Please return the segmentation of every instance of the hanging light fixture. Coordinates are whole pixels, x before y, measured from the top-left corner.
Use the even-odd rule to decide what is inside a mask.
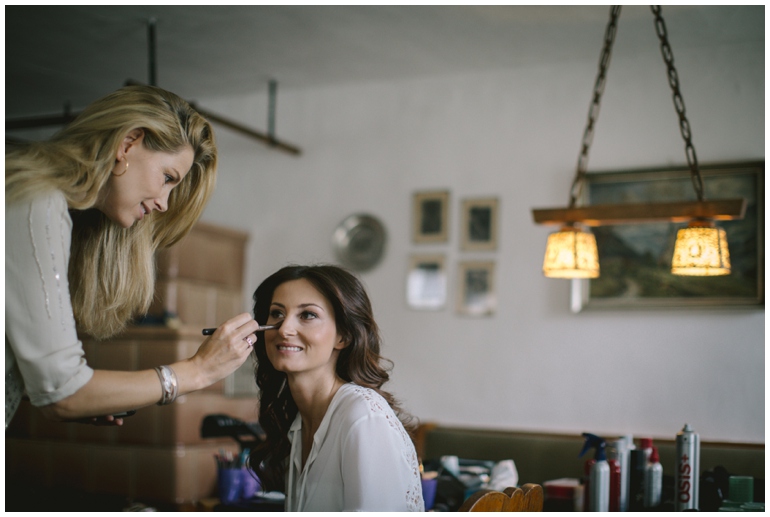
[[[598,252],[595,236],[590,232],[577,227],[575,222],[570,222],[548,237],[543,268],[544,276],[554,278],[596,278],[600,275]],[[599,69],[595,83],[586,126],[583,135],[576,173],[570,192],[569,210],[576,207],[585,179],[589,149],[593,139],[594,125],[599,113],[600,102],[606,82],[606,74],[617,27],[617,20],[620,13],[621,6],[611,6],[610,17],[605,33],[604,43],[599,62]]]
[[[731,270],[730,259],[725,230],[721,228],[717,228],[712,221],[704,220],[694,220],[685,228],[678,230],[672,262],[672,274],[690,276],[714,276],[730,274]]]
[[[534,221],[539,224],[561,224],[561,229],[548,237],[543,269],[545,276],[556,278],[595,278],[599,276],[599,262],[595,235],[579,226],[598,226],[604,224],[621,224],[660,221],[691,221],[687,228],[678,231],[671,271],[675,275],[706,276],[730,274],[730,263],[725,230],[714,226],[714,219],[727,220],[743,218],[746,208],[746,199],[729,199],[706,201],[703,192],[703,184],[679,86],[660,6],[651,6],[655,19],[656,31],[661,43],[661,52],[666,65],[669,84],[673,92],[674,106],[679,117],[680,131],[685,143],[685,152],[697,198],[694,202],[599,205],[591,207],[577,207],[585,180],[589,149],[593,139],[594,127],[597,118],[621,7],[611,5],[610,16],[606,31],[587,122],[583,136],[576,174],[571,187],[569,207],[565,208],[533,210]]]
[[[731,268],[725,229],[715,227],[712,219],[696,218],[686,228],[678,230],[672,262],[671,274],[690,276],[713,276],[730,274]],[[685,114],[685,107],[679,88],[677,72],[673,64],[673,54],[668,42],[666,29],[660,6],[651,6],[655,17],[655,28],[661,43],[661,53],[666,64],[669,83],[673,93],[674,104],[680,123],[680,132],[685,142],[685,152],[691,173],[691,177],[698,201],[704,201],[704,189],[695,151],[691,138],[689,123]]]
[[[550,234],[548,238],[543,268],[544,273],[547,277],[556,278],[599,278],[599,270],[598,251],[595,236],[591,232],[580,229],[570,225],[565,225],[560,231]]]

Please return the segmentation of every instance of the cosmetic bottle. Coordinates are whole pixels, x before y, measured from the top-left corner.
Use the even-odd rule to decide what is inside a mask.
[[[653,509],[660,505],[662,489],[663,469],[659,461],[658,449],[653,446],[649,462],[646,465],[645,471],[644,494],[644,507],[647,509]]]
[[[616,440],[609,442],[607,449],[607,455],[608,461],[613,459],[617,461],[620,467],[620,489],[618,505],[618,511],[624,512],[628,510],[629,476],[630,451],[633,446],[633,438],[627,435]]]
[[[645,474],[646,468],[650,460],[652,452],[652,438],[639,438],[639,450],[643,452],[644,458],[642,465],[642,471],[640,491],[638,497],[638,502],[643,506],[644,502],[645,486],[646,481]]]
[[[699,506],[700,444],[699,435],[692,430],[688,423],[677,435],[676,442],[675,487],[675,511],[699,510]]]
[[[653,438],[640,438],[640,449],[644,451],[646,457],[646,461],[649,462],[652,453],[653,443]]]
[[[604,439],[598,436],[588,433],[582,433],[585,440],[585,444],[579,456],[582,457],[589,449],[594,448],[595,452],[593,460],[587,460],[585,466],[587,478],[586,491],[585,495],[586,499],[586,507],[587,511],[598,512],[605,512],[609,511],[610,478],[610,468],[606,458],[606,443]]]
[[[614,459],[608,459],[607,461],[610,473],[609,478],[609,512],[616,512],[620,511],[621,479],[621,468],[619,462]]]

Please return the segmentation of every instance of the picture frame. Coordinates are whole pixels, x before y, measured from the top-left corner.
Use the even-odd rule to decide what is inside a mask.
[[[413,193],[413,242],[418,244],[431,243],[443,243],[448,241],[449,191],[443,190],[439,191],[426,191]]]
[[[446,307],[448,281],[446,267],[446,260],[444,254],[417,254],[410,257],[406,288],[407,304],[410,308],[417,310],[440,310]]]
[[[654,308],[764,307],[764,161],[755,162],[719,163],[699,166],[706,200],[745,198],[747,202],[745,218],[739,220],[717,221],[716,225],[726,230],[732,269],[731,275],[707,277],[674,276],[670,271],[676,232],[688,224],[668,222],[601,226],[592,228],[599,249],[600,276],[596,279],[575,279],[571,280],[570,307],[573,313],[587,309]],[[584,206],[620,203],[695,201],[696,196],[689,167],[664,168],[587,174],[583,192]]]
[[[495,288],[495,263],[491,261],[463,261],[458,264],[458,285],[457,312],[463,315],[480,317],[494,315],[497,308],[497,298]]]
[[[498,221],[498,213],[499,199],[494,197],[487,198],[465,199],[462,204],[461,247],[462,251],[493,251],[497,249]]]

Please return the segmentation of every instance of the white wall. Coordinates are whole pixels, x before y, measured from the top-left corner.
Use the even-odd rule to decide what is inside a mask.
[[[302,157],[288,156],[224,129],[219,129],[221,160],[218,188],[202,219],[239,228],[251,233],[246,291],[249,295],[263,278],[287,263],[334,262],[330,235],[340,221],[356,211],[374,214],[386,224],[389,238],[385,258],[377,268],[360,276],[367,285],[384,338],[384,354],[395,362],[390,388],[419,419],[454,425],[576,433],[590,431],[610,436],[622,433],[672,438],[687,421],[706,439],[764,442],[764,309],[728,310],[721,309],[569,312],[569,282],[544,278],[540,272],[547,233],[553,229],[533,224],[530,209],[566,204],[596,71],[596,58],[589,55],[584,62],[550,63],[524,69],[391,83],[345,85],[310,91],[279,90],[277,126],[278,136],[302,148]],[[699,162],[764,159],[764,41],[712,49],[705,34],[702,47],[673,48]],[[683,145],[653,30],[646,41],[617,41],[589,163],[589,171],[685,164]],[[450,275],[450,302],[445,310],[430,312],[408,310],[404,297],[409,254],[430,251],[446,253]],[[497,264],[498,313],[480,320],[456,315],[454,308],[457,262],[475,257],[492,258]],[[501,203],[500,247],[495,253],[459,252],[459,208],[462,197],[498,195]],[[445,245],[420,246],[410,243],[412,193],[426,188],[451,190],[450,241]],[[258,128],[266,128],[266,96],[201,100],[200,106]]]

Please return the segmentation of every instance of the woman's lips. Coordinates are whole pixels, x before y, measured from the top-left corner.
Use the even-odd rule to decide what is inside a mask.
[[[278,351],[295,352],[303,351],[301,347],[287,344],[280,344],[276,346],[276,347]]]

